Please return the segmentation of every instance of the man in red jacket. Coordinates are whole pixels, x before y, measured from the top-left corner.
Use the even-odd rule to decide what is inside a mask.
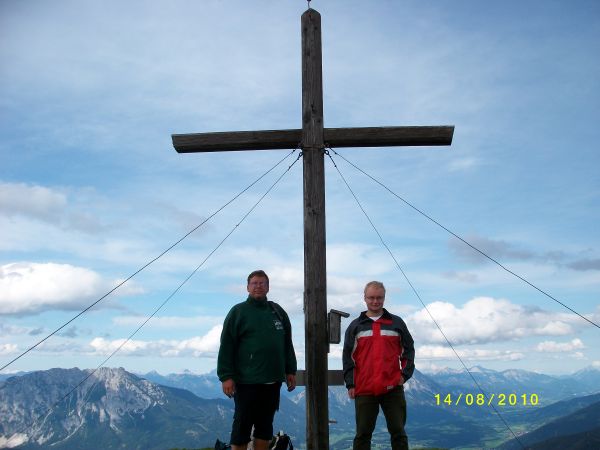
[[[345,333],[343,356],[343,366],[345,382],[349,397],[355,400],[356,434],[353,445],[353,450],[367,450],[371,448],[371,440],[380,406],[383,411],[391,439],[391,450],[408,450],[408,440],[404,428],[406,421],[406,404],[403,385],[412,375],[414,370],[414,342],[405,323],[400,317],[391,314],[383,307],[385,300],[385,287],[381,282],[373,281],[365,285],[364,295],[367,311],[362,312],[358,318],[352,321]]]

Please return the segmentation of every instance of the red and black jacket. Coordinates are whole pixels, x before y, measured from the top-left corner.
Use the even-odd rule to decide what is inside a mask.
[[[411,377],[414,371],[414,342],[405,323],[400,317],[390,314],[386,309],[378,320],[374,321],[363,312],[358,318],[351,322],[346,331],[343,352],[343,369],[346,388],[355,388],[355,395],[380,395],[384,394],[396,386],[401,385]]]

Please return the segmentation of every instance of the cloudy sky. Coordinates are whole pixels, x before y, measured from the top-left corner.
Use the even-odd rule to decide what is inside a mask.
[[[257,267],[271,275],[270,298],[282,304],[292,317],[300,366],[304,366],[302,202],[302,165],[293,154],[218,214],[212,214],[288,155],[287,150],[179,155],[172,148],[171,133],[301,128],[300,17],[308,5],[300,0],[105,1],[0,1],[0,362],[4,365],[66,323],[200,224],[196,232],[32,351],[8,366],[4,372],[62,367],[96,367],[121,346],[107,364],[138,372],[206,372],[214,369],[222,320],[231,306],[245,298],[245,276]],[[460,365],[431,319],[432,315],[466,363],[499,370],[515,368],[563,374],[600,363],[599,329],[480,255],[399,200],[407,200],[523,278],[595,323],[600,323],[600,178],[598,174],[600,126],[600,4],[594,0],[570,2],[544,0],[491,2],[314,0],[311,5],[322,14],[325,126],[455,125],[453,146],[429,148],[336,149],[341,155],[387,187],[388,191],[335,155],[336,163],[417,292],[413,292],[330,161],[326,161],[328,306],[356,315],[363,309],[362,286],[374,278],[387,284],[387,309],[404,317],[417,343],[417,367],[425,371]],[[339,345],[331,348],[330,367],[341,368]],[[282,174],[286,174],[246,218],[241,220]],[[155,313],[128,343],[121,344]]]

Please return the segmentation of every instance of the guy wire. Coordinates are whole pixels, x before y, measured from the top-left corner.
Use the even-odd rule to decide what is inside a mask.
[[[225,242],[234,232],[256,208],[269,193],[291,169],[302,156],[301,151],[296,159],[275,181],[242,217],[241,219],[205,258],[177,287],[126,339],[105,359],[94,369],[89,372],[81,381],[66,394],[57,401],[43,414],[37,418],[47,417],[58,405],[69,397],[113,357],[117,353],[147,324],[175,295],[197,272],[208,260]],[[95,387],[98,381],[95,381],[88,391],[83,397],[87,402],[89,392]],[[270,172],[283,161],[282,159],[278,164],[268,171]],[[13,437],[22,433],[13,433]],[[285,159],[290,156],[295,150],[284,158]],[[7,443],[13,438],[11,436],[6,443]]]
[[[331,149],[335,154],[376,183],[414,210],[468,246],[483,256],[497,265],[505,271],[519,279],[547,297],[559,304],[592,325],[600,329],[600,325],[591,320],[586,317],[537,286],[508,268],[501,263],[454,232],[397,194],[384,184],[351,162],[342,155]]]
[[[0,372],[5,369],[50,338],[88,311],[118,289],[134,277],[163,256],[200,228],[243,194],[295,152],[297,147],[288,154],[250,184],[214,212],[199,224],[193,228],[182,237],[157,256],[149,261],[110,290],[56,329],[7,363],[0,367]]]
[[[398,268],[416,296],[450,347],[477,387],[482,394],[487,398],[487,394],[469,370],[464,362],[434,317],[416,289],[398,262],[396,258],[369,216],[356,195],[341,172],[337,165],[328,151],[326,151],[336,170],[342,179],[344,183],[354,198],[357,204],[367,219],[371,226],[390,255]],[[511,428],[504,418],[491,402],[491,407],[524,450],[525,447]]]

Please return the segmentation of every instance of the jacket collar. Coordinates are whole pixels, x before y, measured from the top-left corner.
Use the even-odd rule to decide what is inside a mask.
[[[390,313],[384,308],[383,309],[383,315],[377,320],[383,319],[388,321],[393,319]],[[362,322],[367,321],[372,321],[372,319],[366,315],[367,311],[362,311],[358,319]]]
[[[267,298],[266,296],[264,299],[258,299],[253,297],[249,295],[246,301],[251,305],[257,307],[265,307],[268,305]]]

